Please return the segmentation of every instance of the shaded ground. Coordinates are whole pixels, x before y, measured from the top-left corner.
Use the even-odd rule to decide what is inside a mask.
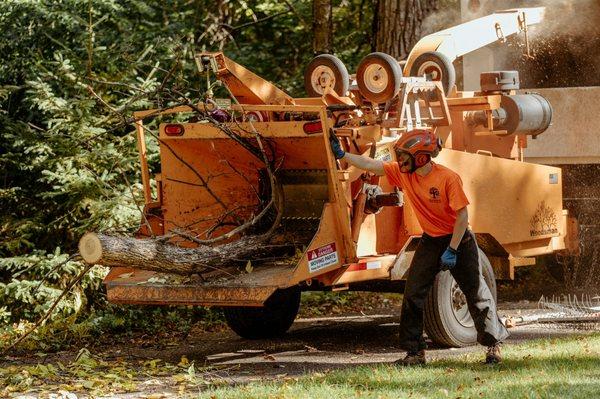
[[[89,347],[83,360],[77,358],[79,348],[67,352],[9,357],[0,363],[0,368],[4,373],[19,372],[28,366],[43,364],[67,365],[63,371],[80,383],[62,384],[63,395],[69,392],[101,394],[115,392],[105,397],[175,397],[211,384],[228,384],[270,379],[282,380],[298,377],[308,373],[325,373],[332,370],[376,363],[390,363],[404,355],[396,346],[398,324],[397,307],[391,306],[384,309],[373,309],[373,314],[330,317],[302,318],[296,321],[287,336],[283,339],[249,341],[238,337],[226,328],[211,332],[191,332],[187,337],[177,341],[158,340],[151,337],[137,337],[119,342],[112,342],[113,337],[105,337]],[[533,324],[510,329],[512,334],[506,345],[542,337],[560,337],[587,332],[571,328]],[[524,301],[519,303],[503,303],[500,308],[501,316],[515,316],[538,312],[536,304]],[[482,351],[481,347],[447,349],[432,347],[428,354],[430,359],[448,358],[474,351]],[[59,393],[61,385],[46,384],[56,379],[51,375],[37,383],[33,381],[28,394],[19,397],[37,397],[39,391]],[[114,374],[114,383],[103,385],[102,379]],[[35,375],[37,369],[28,372]]]

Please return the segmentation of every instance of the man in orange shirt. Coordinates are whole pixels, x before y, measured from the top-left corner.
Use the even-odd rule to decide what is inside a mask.
[[[331,146],[336,159],[342,159],[359,168],[387,178],[389,182],[402,189],[415,212],[423,233],[410,267],[403,299],[400,326],[400,344],[407,352],[407,356],[396,363],[403,365],[425,364],[426,345],[423,336],[423,312],[425,300],[439,270],[449,270],[465,295],[469,310],[477,330],[477,341],[487,347],[486,363],[497,363],[502,360],[499,345],[509,334],[498,318],[494,299],[482,275],[475,236],[468,228],[468,217],[467,206],[469,202],[462,188],[462,181],[455,172],[430,160],[441,151],[441,142],[431,130],[414,130],[403,134],[394,147],[398,162],[386,162],[359,155],[344,152],[335,135],[331,134]]]

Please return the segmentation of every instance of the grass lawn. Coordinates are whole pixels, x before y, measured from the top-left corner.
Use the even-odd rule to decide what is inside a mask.
[[[172,364],[159,359],[128,360],[100,352],[91,354],[85,347],[73,359],[74,353],[45,361],[45,354],[36,353],[20,360],[16,358],[0,368],[0,398],[26,393],[30,397],[61,397],[62,393],[73,393],[82,398],[92,397],[163,398],[308,398],[312,399],[365,398],[579,398],[593,399],[600,397],[600,332],[592,335],[575,336],[567,338],[531,341],[518,345],[507,345],[504,350],[505,360],[502,365],[488,366],[482,364],[482,351],[445,360],[434,361],[423,367],[401,369],[388,364],[355,367],[323,373],[313,373],[297,378],[283,376],[277,380],[255,382],[248,384],[230,385],[230,379],[217,377],[218,367],[196,365],[184,356],[179,364]]]
[[[535,341],[517,345],[506,346],[503,351],[505,360],[501,365],[489,366],[481,364],[482,353],[475,353],[448,360],[434,361],[423,367],[402,369],[389,365],[365,366],[323,374],[319,373],[285,381],[256,383],[210,389],[201,393],[200,398],[309,398],[313,399],[356,398],[542,398],[600,398],[600,333],[589,336]]]

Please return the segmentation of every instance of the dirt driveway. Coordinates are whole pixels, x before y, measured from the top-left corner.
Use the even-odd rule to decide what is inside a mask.
[[[139,337],[129,340],[106,336],[88,347],[96,362],[102,364],[101,370],[95,372],[94,376],[62,380],[62,385],[49,383],[27,391],[13,394],[15,398],[37,398],[40,392],[62,392],[59,387],[72,386],[79,396],[54,396],[69,398],[89,397],[81,393],[81,382],[87,378],[91,387],[106,376],[113,374],[125,363],[130,365],[150,363],[159,361],[161,365],[169,365],[166,372],[152,375],[141,369],[135,374],[128,377],[131,386],[126,392],[114,392],[105,397],[103,387],[95,385],[99,397],[127,399],[144,397],[179,398],[178,385],[189,377],[188,367],[193,365],[195,380],[220,384],[230,384],[264,380],[278,380],[298,377],[311,372],[323,373],[340,368],[379,363],[390,363],[404,355],[396,346],[398,327],[398,308],[375,309],[372,314],[361,314],[327,317],[298,319],[285,337],[277,340],[259,340],[253,341],[242,339],[226,328],[213,332],[192,333],[181,339],[167,341],[151,337]],[[43,364],[76,364],[79,347],[72,350],[49,354],[40,359],[39,354],[9,357],[0,361],[0,367],[11,368],[17,372],[25,367]],[[558,337],[586,333],[582,330],[549,325],[532,324],[511,328],[511,337],[506,341],[507,345],[527,340],[545,337]],[[528,315],[542,311],[536,309],[535,303],[502,303],[499,309],[500,316],[513,316]],[[458,349],[445,349],[432,346],[428,353],[430,359],[447,358],[474,351],[480,352],[483,360],[483,348],[476,346]],[[75,387],[78,380],[80,388]]]

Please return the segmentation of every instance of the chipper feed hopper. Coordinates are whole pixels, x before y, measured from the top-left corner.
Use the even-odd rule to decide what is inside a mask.
[[[480,92],[458,92],[446,79],[453,74],[453,65],[443,53],[427,49],[420,54],[411,54],[409,60],[426,64],[424,76],[409,77],[397,60],[384,53],[371,53],[360,62],[355,74],[349,75],[342,61],[331,55],[319,55],[308,65],[305,76],[306,98],[294,98],[220,53],[204,53],[196,56],[200,71],[221,84],[230,94],[229,102],[213,99],[166,109],[135,113],[146,204],[142,226],[136,239],[89,233],[81,239],[80,250],[86,261],[112,267],[105,280],[109,301],[116,303],[205,305],[223,307],[229,326],[242,337],[259,338],[282,334],[291,326],[299,307],[301,290],[362,290],[402,292],[403,282],[421,232],[409,202],[383,177],[376,177],[334,159],[330,151],[329,134],[337,135],[346,151],[395,162],[394,143],[406,132],[417,127],[435,129],[445,145],[436,161],[460,173],[470,202],[471,227],[478,237],[481,265],[487,283],[495,294],[496,279],[512,279],[514,267],[535,264],[535,256],[570,249],[568,217],[562,208],[561,169],[521,162],[522,151],[529,137],[541,134],[550,124],[552,111],[548,101],[536,94],[516,95],[519,74],[509,71],[482,73]],[[426,329],[431,339],[444,345],[461,346],[475,342],[475,331],[462,294],[448,271],[439,274],[427,304]],[[154,196],[146,159],[144,119],[158,116],[179,118],[159,125],[160,167]],[[515,10],[511,15],[516,19],[528,10]]]

